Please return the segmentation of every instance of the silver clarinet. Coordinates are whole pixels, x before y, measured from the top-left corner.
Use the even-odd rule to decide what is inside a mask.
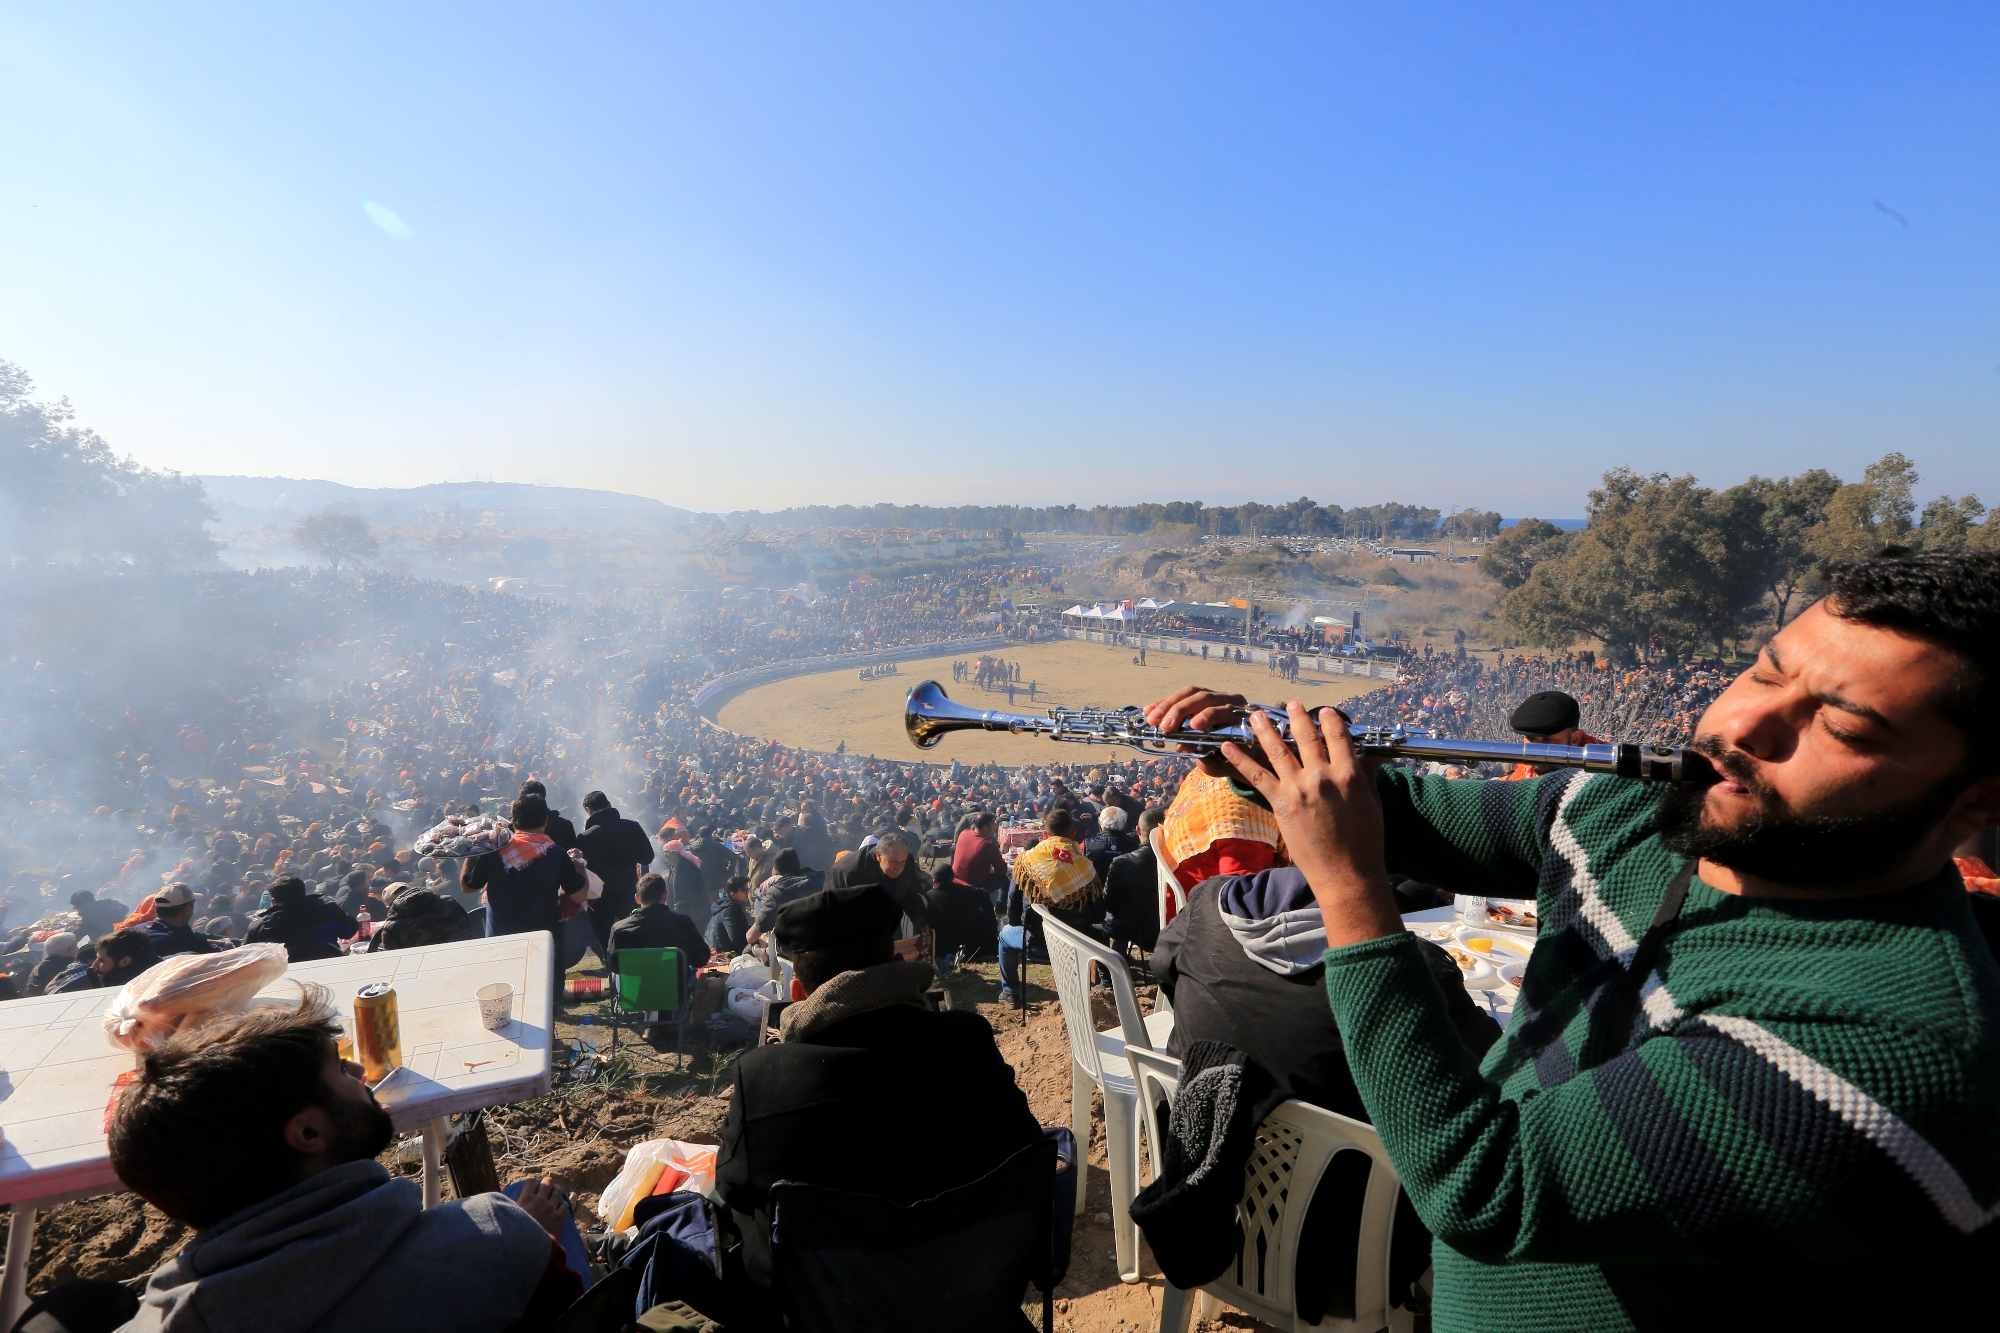
[[[918,749],[933,749],[947,733],[972,730],[1044,737],[1060,742],[1124,746],[1151,753],[1187,750],[1203,754],[1215,754],[1226,741],[1254,752],[1261,747],[1246,722],[1249,711],[1264,713],[1288,746],[1292,743],[1292,722],[1285,709],[1271,705],[1245,704],[1246,720],[1206,731],[1180,729],[1166,733],[1151,725],[1137,705],[1112,710],[1052,708],[1042,715],[978,709],[952,702],[938,681],[928,680],[915,685],[907,695],[905,729]],[[1428,731],[1370,729],[1351,733],[1356,752],[1365,758],[1469,762],[1526,763],[1537,766],[1568,767],[1654,781],[1707,783],[1715,780],[1715,772],[1703,755],[1678,747],[1631,743],[1605,743],[1577,746],[1520,742],[1495,742],[1442,737]]]

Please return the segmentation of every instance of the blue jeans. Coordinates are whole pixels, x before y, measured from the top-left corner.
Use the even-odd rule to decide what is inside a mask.
[[[1026,927],[1012,926],[1001,928],[999,936],[999,958],[1002,988],[1012,994],[1019,994],[1022,985],[1024,956],[1029,962],[1047,962],[1047,953],[1038,936],[1029,937]]]

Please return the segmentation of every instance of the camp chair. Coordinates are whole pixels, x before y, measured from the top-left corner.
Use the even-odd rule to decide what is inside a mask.
[[[1220,1278],[1192,1293],[1163,1283],[1160,1333],[1187,1333],[1197,1296],[1206,1317],[1224,1302],[1280,1330],[1405,1331],[1414,1327],[1413,1311],[1393,1305],[1390,1279],[1394,1220],[1401,1184],[1373,1127],[1294,1099],[1280,1104],[1257,1129],[1237,1213],[1243,1239],[1235,1264]],[[1151,1051],[1134,1051],[1130,1056],[1140,1109],[1158,1172],[1162,1138],[1180,1074],[1180,1061]],[[1354,1255],[1352,1267],[1326,1262],[1334,1246]]]
[[[606,1025],[612,1030],[611,1053],[615,1059],[619,1028],[629,1026],[641,1032],[649,1027],[670,1024],[674,1027],[676,1066],[680,1061],[689,977],[687,964],[678,948],[628,948],[617,949],[612,970],[615,984],[608,993]]]
[[[950,1329],[967,1333],[1020,1333],[1033,1327],[1022,1313],[1022,1298],[1030,1281],[1043,1293],[1043,1333],[1052,1329],[1053,1291],[1066,1272],[1077,1185],[1076,1144],[1066,1128],[1051,1128],[978,1181],[910,1205],[820,1186],[780,1180],[770,1191],[775,1290],[793,1333],[874,1333],[882,1329]]]

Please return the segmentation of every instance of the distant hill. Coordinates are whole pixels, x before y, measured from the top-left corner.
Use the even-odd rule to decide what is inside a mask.
[[[357,488],[327,481],[271,477],[205,476],[199,477],[223,524],[289,524],[306,514],[332,508],[375,522],[398,523],[433,521],[455,517],[470,523],[489,513],[511,525],[550,526],[610,524],[624,527],[662,525],[691,518],[690,512],[648,498],[600,490],[499,482],[440,483],[410,488]]]

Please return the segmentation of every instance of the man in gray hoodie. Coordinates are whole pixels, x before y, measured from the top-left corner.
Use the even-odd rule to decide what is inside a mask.
[[[125,1185],[170,1216],[199,1229],[184,1250],[153,1273],[127,1333],[435,1333],[439,1328],[489,1333],[548,1326],[583,1290],[552,1234],[561,1226],[566,1203],[550,1181],[530,1183],[518,1205],[495,1193],[423,1209],[417,1182],[391,1177],[375,1157],[393,1140],[393,1126],[354,1066],[336,1055],[336,1018],[323,990],[308,986],[297,1009],[262,1008],[178,1034],[142,1059],[137,1079],[120,1094],[108,1130],[113,1165]]]

